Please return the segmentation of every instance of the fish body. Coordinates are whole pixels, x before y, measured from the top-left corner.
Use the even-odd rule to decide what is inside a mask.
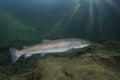
[[[77,38],[68,38],[66,39],[51,40],[44,40],[39,44],[33,45],[28,47],[24,47],[22,50],[18,50],[14,48],[10,48],[11,58],[12,56],[12,62],[16,62],[21,55],[24,55],[25,57],[26,58],[32,56],[34,54],[40,54],[41,56],[42,57],[46,55],[48,53],[57,53],[69,51],[69,50],[74,49],[82,48],[87,46],[91,43],[89,41]]]

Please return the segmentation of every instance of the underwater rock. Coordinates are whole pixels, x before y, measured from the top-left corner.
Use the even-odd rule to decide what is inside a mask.
[[[102,63],[106,63],[106,61],[104,62],[102,62],[103,58],[105,59],[103,60],[108,60],[108,64],[110,60],[111,60],[111,69],[112,68],[114,68],[112,63],[115,62],[110,59],[113,59],[111,58],[107,58],[103,57],[99,55],[95,55],[88,53],[89,54],[85,54],[78,58],[74,58],[70,59],[68,58],[64,58],[56,57],[58,58],[53,57],[49,57],[45,59],[41,60],[39,60],[36,70],[38,73],[35,75],[41,75],[41,80],[95,80],[93,79],[102,80],[119,80],[120,77],[116,76],[117,72],[119,73],[120,73],[119,71],[116,72],[112,71],[111,70],[108,66],[110,66],[110,65],[106,64],[107,67],[105,67],[106,66]],[[119,68],[118,66],[117,68]]]
[[[95,42],[99,43],[103,43],[108,41],[109,39],[105,37],[103,37],[99,39]]]

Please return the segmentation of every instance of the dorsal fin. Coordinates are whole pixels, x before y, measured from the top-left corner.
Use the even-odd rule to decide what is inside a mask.
[[[23,46],[23,49],[27,48],[27,46]]]
[[[44,39],[43,38],[42,43],[51,41],[52,40]]]

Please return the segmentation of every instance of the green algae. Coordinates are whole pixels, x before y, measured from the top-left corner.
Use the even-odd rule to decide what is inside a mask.
[[[9,26],[9,29],[22,30],[23,31],[28,30],[35,31],[35,28],[32,27],[24,23],[17,19],[9,13],[8,13],[4,11],[0,10],[0,19],[5,22],[3,23],[6,23],[6,26]]]
[[[112,69],[116,68],[112,66],[115,65],[119,65],[119,62],[118,64],[114,64],[114,62],[115,61],[110,61],[113,62],[112,64],[111,62],[111,66],[112,68],[109,67],[110,65],[109,66],[106,62],[102,62],[101,58],[106,59],[101,56],[97,55],[93,55],[89,53],[88,53],[86,54],[85,54],[78,58],[71,58],[73,59],[65,58],[60,58],[50,57],[44,60],[40,60],[38,64],[39,64],[37,68],[38,68],[37,71],[41,71],[38,73],[41,74],[41,80],[49,80],[47,79],[52,80],[95,80],[93,79],[102,80],[119,80],[120,77],[118,76],[119,74],[118,70],[117,72]],[[117,69],[120,67],[116,67]],[[109,58],[108,61],[109,63]],[[116,62],[118,62],[117,60]],[[98,60],[99,59],[101,60]]]
[[[32,34],[37,32],[35,31],[37,30],[35,26],[34,28],[31,24],[28,24],[20,20],[19,20],[14,16],[12,14],[2,10],[1,8],[0,10],[0,21],[1,29],[0,34],[1,38],[0,43],[1,45],[0,46],[3,45],[1,46],[5,45],[9,45],[9,41],[17,38],[24,39],[22,40],[29,39],[34,39],[35,35],[33,38]],[[30,35],[32,36],[28,36],[28,34]]]

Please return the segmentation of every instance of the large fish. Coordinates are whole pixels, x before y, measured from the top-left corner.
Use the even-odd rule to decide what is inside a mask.
[[[68,38],[66,39],[51,40],[44,40],[39,44],[34,45],[27,47],[23,47],[23,49],[22,50],[18,50],[14,48],[10,48],[11,58],[12,56],[12,62],[16,62],[20,56],[24,55],[25,57],[26,58],[32,56],[34,54],[40,54],[41,56],[42,57],[46,55],[48,53],[56,53],[68,51],[74,49],[82,48],[87,46],[91,43],[89,41],[77,38]]]

